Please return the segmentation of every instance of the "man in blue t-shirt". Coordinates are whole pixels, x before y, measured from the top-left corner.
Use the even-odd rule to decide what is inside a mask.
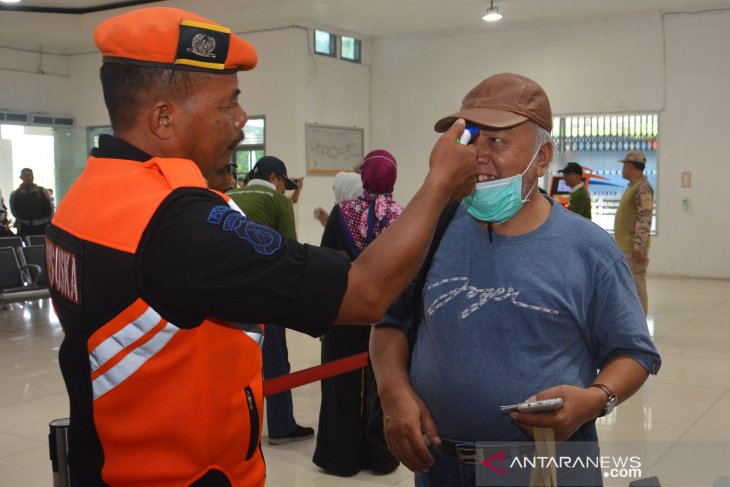
[[[371,335],[371,354],[384,414],[384,429],[389,448],[416,476],[416,486],[528,485],[532,471],[514,467],[513,459],[521,455],[534,458],[540,445],[551,448],[550,433],[556,441],[573,440],[565,445],[594,445],[584,455],[597,456],[595,420],[634,394],[661,363],[651,339],[625,258],[608,234],[590,221],[572,213],[538,192],[537,179],[543,176],[553,154],[551,108],[546,94],[536,82],[516,74],[504,73],[487,78],[464,97],[461,111],[436,122],[435,131],[442,132],[460,117],[479,129],[475,139],[479,165],[478,186],[456,211],[433,256],[422,291],[418,334],[410,354],[407,332],[412,322],[413,305],[405,295]],[[601,485],[600,469],[558,465],[558,485]],[[501,412],[499,406],[560,397],[565,404],[558,411],[538,413]]]

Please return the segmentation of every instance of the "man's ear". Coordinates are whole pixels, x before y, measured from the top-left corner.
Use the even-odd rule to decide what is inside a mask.
[[[173,133],[173,115],[174,109],[172,104],[167,100],[160,100],[152,105],[148,112],[148,122],[150,130],[158,139],[166,140],[171,138]]]
[[[553,145],[548,142],[542,145],[538,151],[535,162],[536,166],[537,176],[542,177],[546,172],[548,166],[553,156]]]

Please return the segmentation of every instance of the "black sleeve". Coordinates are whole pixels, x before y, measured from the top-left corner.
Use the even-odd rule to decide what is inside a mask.
[[[349,260],[344,253],[297,243],[295,240],[283,238],[274,230],[255,223],[229,207],[221,197],[207,190],[195,188],[181,188],[173,192],[160,206],[143,236],[136,257],[136,279],[143,298],[170,322],[182,328],[196,327],[207,315],[235,323],[274,323],[319,337],[336,318],[346,289]]]

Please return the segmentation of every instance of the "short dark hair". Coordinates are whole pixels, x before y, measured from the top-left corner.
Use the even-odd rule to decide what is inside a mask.
[[[643,163],[631,161],[631,162],[634,166],[636,168],[639,170],[644,171],[645,167],[645,163]]]
[[[132,126],[137,117],[142,106],[142,102],[153,96],[165,95],[174,99],[178,99],[188,94],[201,78],[201,73],[156,67],[110,63],[104,63],[100,70],[100,76],[105,102],[109,115],[112,127],[115,132],[128,129]]]

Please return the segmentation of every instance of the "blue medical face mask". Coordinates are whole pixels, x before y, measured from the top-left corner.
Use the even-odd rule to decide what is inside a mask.
[[[534,185],[526,196],[522,199],[522,178],[534,162],[539,150],[538,148],[523,173],[507,178],[487,182],[477,183],[473,192],[463,200],[462,204],[471,215],[478,220],[495,224],[504,223],[513,217],[521,208],[525,202],[529,201],[529,197],[534,188]]]

